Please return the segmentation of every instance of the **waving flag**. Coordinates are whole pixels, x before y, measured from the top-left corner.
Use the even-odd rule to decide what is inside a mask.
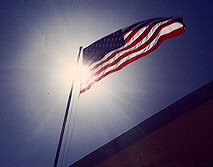
[[[148,54],[158,48],[159,45],[165,40],[169,38],[175,37],[183,33],[184,33],[184,26],[182,18],[177,18],[171,17],[169,18],[154,18],[142,21],[132,25],[128,27],[117,31],[93,43],[84,49],[83,50],[83,64],[87,64],[92,74],[81,86],[80,93],[82,93],[89,89],[92,85],[108,75],[121,69],[130,63]]]

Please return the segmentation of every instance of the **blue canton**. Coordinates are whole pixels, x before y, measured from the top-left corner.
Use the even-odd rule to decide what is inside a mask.
[[[91,64],[102,59],[105,55],[111,51],[116,49],[119,48],[125,44],[124,38],[123,37],[122,30],[117,31],[93,43],[84,49],[83,50],[83,63],[86,64],[90,65]]]

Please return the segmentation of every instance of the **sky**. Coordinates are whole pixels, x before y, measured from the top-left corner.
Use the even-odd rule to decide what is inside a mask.
[[[212,80],[213,76],[213,48],[213,23],[212,0],[176,0],[105,0],[47,1],[8,1],[0,0],[0,7],[0,166],[53,166],[55,156],[69,92],[74,77],[77,57],[80,46],[86,47],[97,40],[122,28],[143,20],[156,17],[182,16],[186,26],[185,33],[177,37],[164,41],[157,50],[142,58],[130,64],[121,70],[108,76],[97,83],[88,91],[80,95],[79,100],[75,90],[72,102],[73,107],[69,127],[66,128],[67,140],[63,159],[61,154],[58,165],[66,166],[70,165],[138,124],[169,105]]]

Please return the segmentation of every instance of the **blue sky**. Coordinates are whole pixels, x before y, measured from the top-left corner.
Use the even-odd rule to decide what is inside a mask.
[[[94,1],[82,1],[62,1],[58,2],[50,1],[0,1],[0,8],[0,139],[0,166],[52,166],[54,161],[60,132],[67,100],[73,77],[79,46],[85,47],[97,40],[113,32],[145,19],[156,17],[182,16],[186,26],[185,33],[178,37],[166,40],[158,49],[146,56],[132,63],[123,69],[106,77],[89,90],[81,95],[79,100],[70,151],[67,160],[67,165],[71,164],[108,142],[177,100],[212,80],[213,76],[212,31],[213,33],[212,0],[196,0],[192,1],[182,0],[178,1],[162,0],[156,0]],[[74,108],[69,133],[73,127],[73,120],[78,102],[74,99]],[[61,157],[58,163],[61,164]]]

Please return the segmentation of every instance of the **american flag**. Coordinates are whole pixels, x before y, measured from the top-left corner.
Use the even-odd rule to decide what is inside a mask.
[[[154,18],[142,21],[132,25],[128,27],[117,31],[93,43],[84,49],[83,50],[83,64],[87,64],[91,72],[91,76],[87,80],[87,81],[81,84],[80,93],[84,92],[97,82],[108,75],[121,69],[130,63],[148,54],[158,48],[161,43],[165,40],[169,38],[175,37],[183,33],[185,26],[182,18],[170,17],[168,18]]]

